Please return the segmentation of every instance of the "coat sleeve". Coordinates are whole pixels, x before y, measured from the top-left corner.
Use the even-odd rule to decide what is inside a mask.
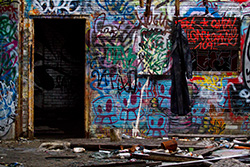
[[[192,60],[191,53],[190,49],[188,45],[188,39],[186,34],[182,28],[182,36],[181,34],[182,38],[181,37],[182,41],[182,45],[183,43],[182,47],[184,56],[184,58],[186,69],[186,75],[188,79],[191,79],[192,77]]]

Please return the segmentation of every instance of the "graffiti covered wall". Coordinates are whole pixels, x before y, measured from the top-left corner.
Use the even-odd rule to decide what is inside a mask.
[[[0,3],[0,62],[0,119],[0,138],[6,135],[10,129],[14,121],[16,116],[17,96],[17,83],[16,83],[18,75],[18,35],[18,1],[10,0],[1,0]]]
[[[154,137],[166,136],[170,133],[237,134],[249,133],[250,123],[249,111],[250,107],[250,91],[243,79],[249,80],[249,35],[248,26],[250,21],[249,14],[250,3],[246,0],[237,1],[225,0],[211,0],[205,6],[202,0],[189,1],[185,0],[180,1],[180,18],[190,18],[189,22],[182,21],[183,27],[189,38],[189,42],[193,40],[195,45],[192,49],[194,70],[192,79],[188,80],[188,84],[192,107],[191,113],[186,116],[173,116],[170,111],[171,87],[170,71],[172,62],[170,57],[171,45],[171,33],[175,10],[175,1],[153,1],[149,13],[145,15],[146,4],[142,9],[137,1],[101,1],[97,0],[77,1],[33,0],[35,1],[27,1],[26,14],[31,16],[56,15],[90,15],[90,29],[86,29],[89,34],[86,44],[87,65],[86,70],[86,77],[91,108],[89,112],[90,121],[89,128],[91,136],[109,135],[109,129],[114,127],[122,129],[123,133],[132,135],[132,129],[138,125],[141,136]],[[204,35],[193,36],[188,33],[187,27],[191,28],[198,25],[194,20],[197,16],[211,19],[209,20],[203,19],[203,24],[199,24],[199,32]],[[245,67],[241,69],[240,55],[245,61]],[[238,19],[239,26],[234,29],[234,18]],[[207,43],[206,39],[215,38]],[[214,32],[206,29],[216,29]],[[233,28],[228,31],[227,27]],[[218,36],[213,36],[215,32]]]

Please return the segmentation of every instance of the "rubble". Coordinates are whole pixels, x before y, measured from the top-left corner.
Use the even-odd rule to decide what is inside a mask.
[[[245,164],[236,159],[232,158],[233,159],[224,159],[217,162],[210,166],[213,167],[247,167],[249,166]]]
[[[211,137],[207,138],[199,137],[172,137],[153,139],[149,139],[134,137],[124,137],[129,135],[123,135],[122,140],[112,141],[108,138],[96,139],[98,138],[86,139],[80,139],[50,141],[42,142],[36,149],[40,154],[45,153],[44,159],[51,163],[63,161],[71,162],[72,165],[80,164],[79,166],[155,166],[163,167],[168,166],[176,166],[180,167],[185,166],[196,166],[211,167],[220,162],[222,165],[224,159],[233,159],[231,164],[246,165],[250,162],[250,142],[247,137],[236,138],[228,137]],[[30,151],[35,152],[34,149],[26,149],[12,146],[11,142],[5,141],[6,149],[4,150],[12,150],[17,151],[23,154]],[[17,146],[24,144],[32,144],[34,142],[23,139],[13,143]],[[4,159],[9,155],[3,151],[0,155]],[[247,147],[241,150],[239,147]]]
[[[70,143],[68,142],[64,142],[58,141],[56,142],[47,142],[43,143],[39,146],[39,150],[42,151],[60,151],[69,149]]]

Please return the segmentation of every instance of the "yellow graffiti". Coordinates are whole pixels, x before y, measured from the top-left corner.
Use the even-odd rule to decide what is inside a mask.
[[[209,133],[214,134],[222,134],[224,132],[226,125],[223,119],[218,117],[220,117],[223,116],[224,112],[225,109],[216,109],[214,105],[210,105],[209,113],[210,119],[211,117],[210,124],[210,128],[208,130]]]
[[[193,81],[193,82],[198,84],[206,89],[211,91],[215,91],[219,90],[223,87],[222,80],[223,78],[220,79],[218,76],[214,75],[212,76],[196,76],[197,78],[201,78],[203,79],[198,79]]]
[[[11,5],[13,2],[17,2],[18,1],[10,0],[0,0],[0,6],[2,6],[2,7]]]
[[[224,132],[226,125],[223,119],[221,118],[219,119],[212,119],[210,122],[211,125],[209,129],[208,130],[209,133],[214,134],[222,134]]]

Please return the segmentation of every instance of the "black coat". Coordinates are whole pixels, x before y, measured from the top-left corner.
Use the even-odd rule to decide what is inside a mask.
[[[172,35],[172,46],[171,55],[173,62],[171,70],[171,77],[172,81],[171,92],[171,112],[177,115],[183,116],[190,112],[191,109],[190,104],[189,93],[187,84],[186,77],[189,79],[192,78],[192,62],[191,53],[188,44],[188,39],[185,33],[181,27],[181,23],[178,23],[175,28]]]

